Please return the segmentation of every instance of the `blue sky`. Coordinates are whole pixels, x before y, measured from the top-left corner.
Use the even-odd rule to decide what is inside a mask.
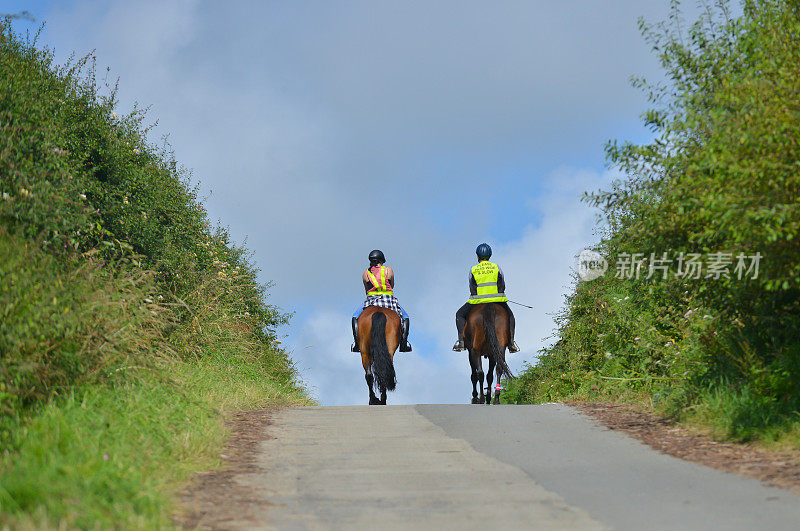
[[[647,140],[638,116],[646,107],[645,98],[628,84],[630,75],[659,76],[657,60],[637,31],[637,19],[665,20],[668,1],[464,1],[224,2],[129,0],[122,1],[0,2],[0,12],[13,13],[25,9],[47,24],[41,41],[55,49],[58,59],[95,50],[100,73],[108,66],[119,81],[122,113],[137,101],[150,108],[150,117],[159,121],[153,140],[167,133],[179,161],[195,173],[210,212],[253,250],[265,280],[275,281],[270,301],[296,314],[284,340],[315,395],[324,404],[365,403],[366,391],[359,358],[349,352],[351,312],[363,299],[360,275],[370,249],[381,248],[397,275],[397,295],[412,317],[412,354],[397,354],[398,389],[390,399],[391,403],[466,403],[470,389],[466,356],[449,350],[455,338],[453,314],[467,297],[466,277],[478,243],[489,242],[506,274],[509,297],[534,306],[535,310],[517,309],[518,342],[524,351],[509,358],[513,370],[532,360],[553,332],[552,316],[571,287],[570,268],[574,255],[593,242],[594,212],[578,200],[582,192],[607,186],[617,175],[605,167],[603,145],[609,138]],[[17,28],[35,28],[37,24],[19,21]]]

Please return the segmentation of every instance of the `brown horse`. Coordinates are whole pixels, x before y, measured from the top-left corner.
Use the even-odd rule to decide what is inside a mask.
[[[483,403],[492,404],[492,392],[493,372],[496,368],[498,383],[502,377],[514,378],[505,360],[505,350],[508,344],[509,332],[508,316],[504,308],[496,303],[483,303],[474,305],[469,312],[464,333],[472,371],[471,378],[473,387],[472,400],[473,404]],[[489,361],[488,372],[486,373],[487,391],[485,396],[483,385],[484,374],[482,366],[482,357],[486,357]],[[496,392],[494,403],[499,403],[499,392]],[[478,385],[480,390],[478,394]]]
[[[395,311],[381,307],[371,306],[363,310],[358,319],[357,334],[366,380],[369,390],[369,405],[386,405],[386,391],[394,391],[396,384],[396,376],[393,364],[393,356],[401,340],[401,333],[400,318]],[[375,390],[380,392],[380,400],[376,397]]]

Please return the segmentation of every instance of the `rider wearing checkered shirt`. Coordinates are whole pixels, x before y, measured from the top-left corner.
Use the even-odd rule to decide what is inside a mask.
[[[373,250],[369,255],[370,267],[362,275],[362,280],[367,296],[363,305],[356,310],[352,317],[352,327],[354,342],[351,348],[351,352],[359,352],[357,332],[357,319],[365,307],[375,306],[393,309],[401,318],[401,343],[399,348],[400,352],[410,352],[412,348],[408,342],[410,320],[408,315],[400,305],[393,293],[394,283],[394,274],[392,268],[384,265],[386,260],[381,250]]]

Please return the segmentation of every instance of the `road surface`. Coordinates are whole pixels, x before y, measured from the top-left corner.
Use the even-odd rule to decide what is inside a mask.
[[[530,406],[445,405],[316,407],[286,409],[276,412],[257,456],[258,471],[236,479],[261,501],[245,521],[228,523],[233,527],[277,529],[409,529],[417,530],[522,529],[800,529],[800,498],[788,491],[766,487],[756,480],[721,472],[661,454],[620,433],[608,430],[566,405]]]

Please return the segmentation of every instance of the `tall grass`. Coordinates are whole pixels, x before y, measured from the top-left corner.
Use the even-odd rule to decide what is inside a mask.
[[[310,403],[289,354],[281,348],[275,332],[289,317],[267,301],[267,293],[247,250],[232,243],[226,231],[212,226],[188,176],[165,146],[150,145],[143,111],[122,115],[116,113],[116,87],[97,84],[92,56],[56,66],[51,52],[16,34],[7,20],[0,22],[0,452],[0,523],[13,527],[148,528],[169,526],[175,488],[192,472],[215,464],[226,434],[221,420],[224,410]]]

